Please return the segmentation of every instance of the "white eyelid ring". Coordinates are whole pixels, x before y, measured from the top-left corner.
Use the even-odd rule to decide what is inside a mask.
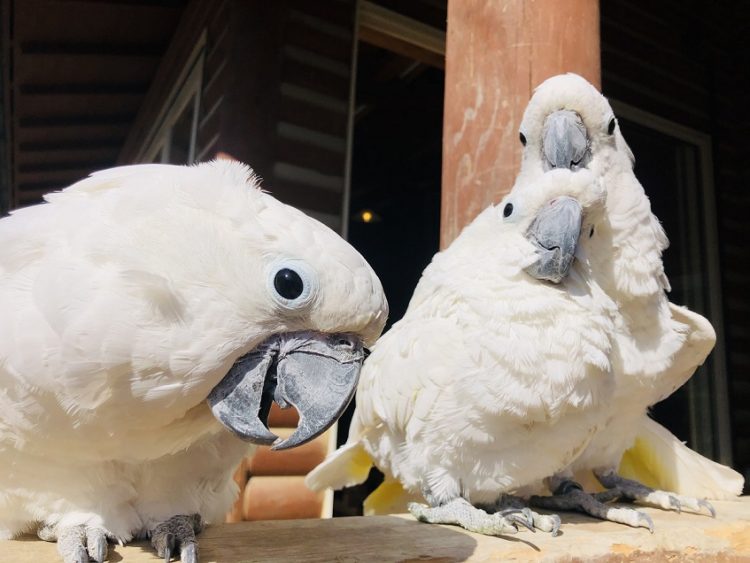
[[[292,258],[281,258],[272,262],[266,269],[266,281],[267,289],[273,300],[282,307],[288,310],[295,311],[303,309],[311,303],[317,295],[319,290],[319,280],[317,274],[309,264],[303,260]]]

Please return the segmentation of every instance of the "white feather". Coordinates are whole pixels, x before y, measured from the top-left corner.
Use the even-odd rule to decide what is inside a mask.
[[[237,163],[219,161],[191,167],[149,165],[125,167],[99,172],[61,192],[46,196],[48,203],[17,211],[0,223],[0,415],[0,537],[11,537],[40,523],[68,525],[95,524],[124,542],[171,515],[201,513],[209,522],[221,519],[237,492],[232,475],[239,461],[251,449],[216,422],[205,402],[209,392],[222,379],[236,359],[273,333],[302,330],[355,333],[370,343],[381,333],[388,310],[378,278],[360,255],[329,228],[262,192],[249,168]],[[267,286],[268,265],[287,258],[305,261],[320,283],[313,305],[304,311],[285,311],[272,299]]]
[[[577,199],[591,218],[601,211],[604,193],[590,175],[558,171],[527,185],[519,184],[503,202],[482,212],[446,250],[436,255],[419,282],[404,318],[377,342],[363,369],[357,395],[357,406],[349,436],[348,452],[364,447],[375,465],[385,473],[388,484],[397,479],[410,494],[420,494],[426,487],[439,503],[461,495],[475,502],[493,502],[501,493],[520,490],[568,465],[586,445],[608,414],[601,407],[607,404],[613,387],[610,362],[613,305],[587,277],[584,258],[567,283],[559,287],[530,277],[522,270],[537,259],[534,248],[524,237],[527,227],[540,208],[556,196],[569,195]],[[344,451],[320,466],[307,481],[312,486],[345,486],[357,481],[347,470]],[[515,211],[509,218],[503,217],[503,207],[513,201]]]
[[[579,113],[589,135],[591,159],[587,167],[606,188],[605,212],[596,226],[588,255],[592,277],[616,304],[620,314],[615,333],[612,361],[616,384],[610,407],[610,422],[598,432],[588,447],[572,466],[574,472],[593,469],[617,468],[625,451],[635,443],[638,431],[648,423],[647,409],[668,396],[685,383],[706,358],[714,345],[716,336],[709,322],[698,314],[669,303],[666,293],[669,288],[662,261],[662,252],[669,246],[666,234],[652,211],[648,198],[633,171],[633,156],[616,124],[611,134],[608,127],[614,115],[608,101],[593,86],[577,75],[567,74],[549,78],[536,89],[522,120],[521,129],[527,140],[518,182],[528,183],[544,174],[541,159],[542,127],[547,114],[562,109]],[[678,482],[685,490],[693,490],[684,479]]]

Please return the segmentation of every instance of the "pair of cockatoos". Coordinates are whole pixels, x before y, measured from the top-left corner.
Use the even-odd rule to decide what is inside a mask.
[[[350,486],[364,481],[372,464],[385,473],[385,482],[365,501],[368,512],[399,510],[404,497],[424,498],[429,506],[413,502],[408,509],[422,521],[457,524],[481,533],[513,533],[520,524],[556,532],[560,519],[531,512],[525,504],[554,509],[578,509],[598,517],[652,529],[650,518],[636,510],[611,506],[600,501],[621,498],[673,509],[713,510],[701,497],[723,498],[741,493],[742,479],[738,474],[691,451],[647,416],[647,409],[682,385],[709,354],[716,337],[708,320],[667,300],[668,282],[660,259],[668,240],[633,172],[633,160],[608,101],[583,78],[569,74],[551,78],[537,88],[523,117],[519,135],[524,149],[521,171],[511,192],[498,204],[482,212],[445,251],[438,253],[424,272],[405,315],[374,347],[361,375],[348,442],[307,477],[310,488]],[[657,483],[674,491],[653,490],[617,474],[624,453],[637,441]],[[608,491],[597,496],[586,493],[573,477],[592,472]]]
[[[338,417],[352,397],[366,346],[380,336],[388,310],[380,282],[365,260],[332,230],[261,191],[249,169],[238,163],[218,161],[193,167],[145,165],[103,171],[47,198],[47,203],[17,211],[0,224],[0,539],[35,530],[42,539],[56,540],[65,562],[104,561],[108,541],[149,536],[159,555],[168,560],[178,548],[183,561],[197,561],[196,533],[204,522],[220,522],[238,493],[232,474],[250,448],[247,442],[285,448],[300,444],[319,434]],[[302,419],[297,430],[282,443],[264,425],[272,401],[297,408]]]

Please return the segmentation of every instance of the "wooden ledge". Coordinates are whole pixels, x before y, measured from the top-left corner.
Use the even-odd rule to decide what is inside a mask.
[[[566,562],[583,560],[600,562],[671,561],[729,562],[750,561],[750,496],[737,501],[714,502],[718,514],[716,519],[699,515],[670,513],[648,508],[644,510],[652,516],[656,530],[653,535],[644,529],[636,529],[571,514],[563,514],[562,534],[554,539],[545,533],[524,531],[506,538],[492,538],[469,533],[452,526],[436,526],[419,523],[407,516],[355,517],[331,519],[245,522],[209,527],[200,537],[200,559],[202,563],[221,563],[271,561],[341,562],[434,561],[545,561]],[[59,561],[55,545],[25,537],[18,540],[0,542],[0,562],[28,563],[43,561]],[[159,561],[144,541],[125,546],[110,546],[109,562],[154,562]]]

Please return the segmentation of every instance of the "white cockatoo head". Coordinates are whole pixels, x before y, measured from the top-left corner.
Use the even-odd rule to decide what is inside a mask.
[[[525,268],[525,272],[538,279],[559,283],[566,277],[576,257],[584,254],[586,245],[601,218],[606,196],[605,185],[586,170],[575,173],[566,169],[552,171],[529,182],[518,180],[511,191],[496,208],[503,214],[503,221],[519,230],[532,245],[537,259]]]
[[[193,166],[141,165],[101,171],[61,192],[47,196],[51,206],[80,205],[92,222],[106,221],[95,237],[84,227],[80,235],[86,239],[86,252],[96,261],[107,262],[127,280],[127,289],[152,302],[154,314],[144,321],[150,337],[135,369],[165,374],[165,367],[170,378],[143,376],[144,396],[181,392],[183,410],[207,398],[214,416],[233,433],[248,441],[283,448],[296,446],[319,435],[339,417],[354,395],[365,347],[373,344],[383,328],[389,311],[380,281],[365,259],[336,233],[318,221],[263,192],[249,167],[236,162],[220,160]],[[300,413],[300,423],[295,433],[282,443],[267,428],[265,421],[273,400],[283,407],[294,406]]]
[[[589,234],[601,217],[606,194],[602,184],[588,171],[555,170],[527,182],[518,180],[511,191],[497,204],[486,209],[469,225],[446,251],[435,257],[438,262],[446,260],[440,256],[501,256],[501,260],[484,258],[492,263],[492,268],[498,269],[497,276],[510,280],[529,275],[536,279],[559,283],[567,276],[576,256],[582,256],[589,241]],[[440,268],[449,271],[460,268],[457,264],[449,267],[447,263]]]
[[[600,231],[600,241],[610,241],[595,257],[602,286],[626,299],[636,296],[655,295],[670,287],[663,270],[661,255],[669,244],[663,227],[651,211],[650,202],[634,173],[634,156],[622,135],[618,122],[608,101],[594,86],[578,75],[571,73],[550,77],[536,88],[523,116],[519,132],[521,142],[524,146],[519,182],[530,182],[540,175],[555,169],[568,169],[574,172],[588,170],[604,183],[607,191],[605,220]]]
[[[524,147],[521,174],[538,174],[557,168],[566,168],[574,171],[585,168],[597,174],[604,168],[616,164],[631,169],[633,165],[633,155],[622,136],[614,113],[608,101],[594,86],[575,73],[552,76],[537,87],[525,111],[519,130],[519,138]]]

